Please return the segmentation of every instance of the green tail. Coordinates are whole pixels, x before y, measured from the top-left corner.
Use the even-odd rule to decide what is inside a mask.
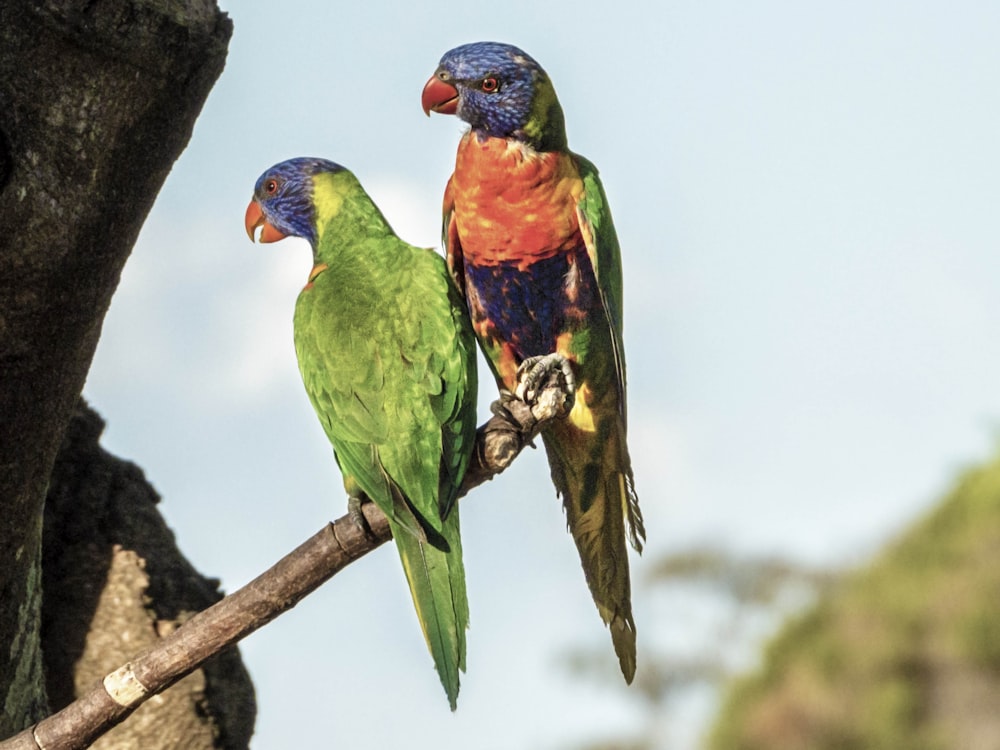
[[[625,441],[625,429],[617,416],[599,421],[595,433],[582,430],[567,419],[554,421],[542,432],[555,488],[563,499],[568,525],[577,547],[586,579],[601,618],[610,629],[613,643],[625,681],[631,684],[636,670],[636,630],[632,612],[627,540],[641,553],[645,531],[634,488],[631,465]]]
[[[466,665],[466,632],[469,616],[459,530],[458,508],[453,507],[443,525],[442,536],[427,528],[429,540],[424,543],[411,532],[396,523],[390,525],[406,575],[419,621],[452,710],[456,709],[460,683],[459,671],[464,672]]]

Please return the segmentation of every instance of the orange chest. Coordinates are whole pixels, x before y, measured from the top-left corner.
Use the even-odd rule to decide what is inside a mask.
[[[576,208],[583,192],[583,185],[571,156],[563,153],[539,153],[502,139],[480,140],[470,132],[459,145],[455,171],[449,183],[445,201],[453,205],[453,219],[465,258],[478,265],[495,265],[501,262],[518,261],[525,265],[551,257],[560,252],[580,246],[581,240]]]

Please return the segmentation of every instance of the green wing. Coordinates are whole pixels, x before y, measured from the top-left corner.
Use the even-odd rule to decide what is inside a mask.
[[[584,157],[574,154],[584,187],[584,193],[577,206],[578,219],[599,286],[604,312],[610,326],[618,393],[618,402],[623,432],[627,429],[626,368],[623,335],[623,290],[621,253],[607,198],[596,167]],[[630,461],[623,437],[622,443],[625,489],[625,512],[628,519],[629,537],[633,547],[641,552],[645,533],[644,524],[635,491]]]
[[[620,249],[609,206],[596,166],[582,156],[574,154],[584,187],[584,193],[577,206],[578,219],[600,290],[604,311],[611,329],[620,405],[622,416],[626,420],[626,400],[625,396],[626,370],[623,337],[623,287]]]
[[[349,492],[357,486],[388,515],[420,622],[453,709],[458,694],[460,670],[465,668],[465,635],[468,613],[456,495],[467,466],[475,435],[476,372],[472,332],[448,278],[443,258],[428,250],[413,248],[392,235],[359,239],[345,260],[343,247],[325,253],[322,241],[318,257],[330,255],[329,266],[304,289],[296,306],[295,343],[304,385],[334,450]]]

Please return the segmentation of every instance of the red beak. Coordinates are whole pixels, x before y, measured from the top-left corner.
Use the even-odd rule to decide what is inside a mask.
[[[429,117],[431,110],[443,114],[455,114],[457,110],[459,93],[455,87],[440,78],[436,74],[429,79],[422,92],[422,109]]]
[[[259,227],[263,227],[258,240],[262,243],[269,243],[284,239],[286,235],[282,233],[266,220],[266,218],[258,202],[255,198],[248,205],[245,216],[245,227],[250,240],[254,241],[255,230]]]

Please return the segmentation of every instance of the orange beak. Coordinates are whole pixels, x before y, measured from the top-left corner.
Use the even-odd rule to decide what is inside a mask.
[[[429,79],[422,92],[422,109],[429,117],[431,110],[443,114],[456,114],[459,100],[459,93],[455,87],[444,81],[436,74]]]
[[[266,243],[274,242],[285,238],[286,235],[282,233],[266,220],[265,216],[257,200],[253,199],[248,205],[245,216],[245,227],[250,240],[254,241],[255,230],[262,226],[262,230],[259,236],[259,242]]]

